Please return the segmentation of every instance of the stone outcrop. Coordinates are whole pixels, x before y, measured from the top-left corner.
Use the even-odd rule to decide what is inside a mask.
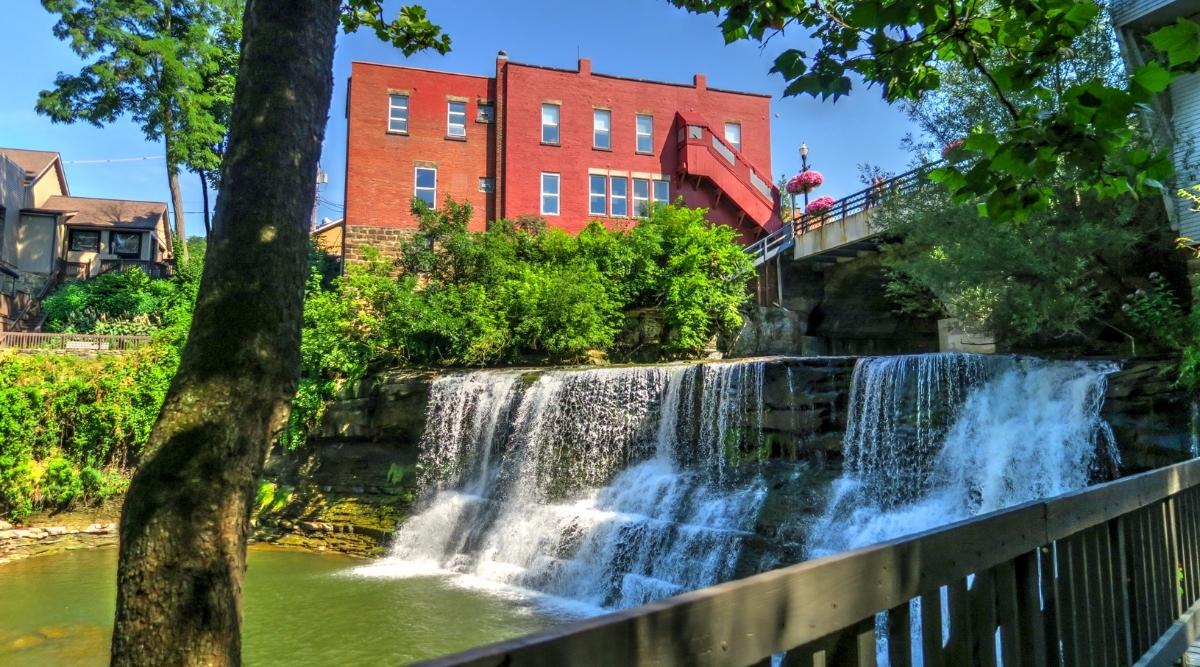
[[[47,516],[39,515],[31,518],[29,522],[20,526],[14,526],[8,522],[0,521],[0,565],[10,561],[33,556],[69,550],[116,545],[118,540],[116,517],[119,512],[116,508],[107,508],[99,513],[81,512]]]
[[[1134,472],[1170,464],[1190,457],[1195,443],[1197,425],[1192,423],[1194,416],[1192,404],[1197,397],[1190,397],[1174,383],[1178,370],[1175,360],[1135,360],[1125,364],[1121,370],[1109,376],[1108,386],[1102,413],[1112,428],[1121,453],[1123,472]]]

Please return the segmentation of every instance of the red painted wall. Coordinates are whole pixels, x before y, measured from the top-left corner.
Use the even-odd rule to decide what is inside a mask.
[[[488,77],[455,74],[369,63],[353,62],[347,105],[348,115],[345,208],[347,225],[414,228],[417,223],[410,211],[416,163],[433,163],[438,167],[437,200],[439,205],[448,194],[458,201],[469,201],[475,208],[470,228],[483,230],[486,220],[495,218],[489,195],[479,191],[479,178],[491,176],[490,157],[495,125],[476,122],[478,102],[494,100],[494,80]],[[409,95],[408,135],[388,133],[389,91],[405,92]],[[447,139],[447,97],[467,97],[466,141]]]
[[[486,219],[540,214],[541,172],[560,173],[560,215],[546,217],[549,224],[575,233],[596,217],[588,213],[588,169],[606,170],[628,176],[671,178],[671,200],[682,196],[686,205],[709,207],[712,221],[736,226],[738,211],[727,200],[719,202],[712,184],[677,177],[678,150],[675,133],[675,112],[688,111],[701,115],[720,134],[726,121],[742,124],[742,154],[764,172],[770,171],[770,137],[769,96],[709,90],[701,74],[689,85],[632,80],[591,73],[588,60],[580,60],[580,72],[497,61],[497,79],[358,62],[353,63],[348,106],[347,168],[345,201],[347,226],[412,228],[417,224],[408,210],[414,191],[414,169],[417,162],[434,162],[438,168],[438,201],[450,196],[471,202],[476,210],[470,227],[483,230]],[[447,96],[468,98],[467,141],[446,139]],[[409,135],[388,134],[388,91],[409,92]],[[541,103],[560,103],[560,145],[541,145]],[[612,110],[612,151],[593,149],[593,109],[599,107]],[[654,116],[654,155],[641,155],[635,151],[635,114]],[[503,95],[495,112],[500,125],[475,122],[478,100],[497,101],[496,80]],[[479,191],[479,177],[497,176],[498,198]],[[501,148],[497,151],[496,131],[501,133]],[[495,175],[498,156],[502,174]]]
[[[580,73],[511,63],[502,68],[507,78],[505,144],[505,193],[501,214],[504,218],[525,214],[537,215],[540,209],[540,173],[551,172],[561,173],[560,216],[547,216],[548,223],[575,233],[595,217],[588,213],[588,168],[660,174],[672,178],[671,200],[681,195],[689,206],[711,207],[710,219],[733,226],[737,216],[728,206],[715,207],[711,189],[702,187],[698,190],[693,179],[682,182],[675,175],[678,159],[674,119],[678,109],[700,113],[718,133],[727,121],[742,123],[742,153],[766,173],[770,170],[770,136],[769,97],[706,89],[703,76],[697,76],[697,85],[677,85],[618,78],[590,73],[590,62],[580,60]],[[541,103],[560,103],[560,146],[541,145]],[[612,151],[593,149],[593,109],[599,107],[612,110]],[[635,114],[651,114],[654,118],[655,155],[642,155],[635,152]]]

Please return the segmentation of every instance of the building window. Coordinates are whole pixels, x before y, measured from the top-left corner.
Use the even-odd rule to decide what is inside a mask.
[[[611,150],[611,111],[602,109],[594,109],[594,118],[593,147],[597,149],[607,150]]]
[[[408,95],[394,95],[389,95],[389,121],[388,132],[404,133],[408,132]]]
[[[72,251],[83,251],[98,252],[100,243],[100,231],[80,230],[73,229],[69,231],[69,249]]]
[[[494,123],[495,113],[494,105],[487,103],[480,103],[477,107],[477,114],[476,121],[484,123]]]
[[[141,254],[141,246],[142,234],[134,232],[111,232],[109,244],[111,253],[120,257],[127,258],[139,258]]]
[[[650,195],[650,183],[649,179],[633,178],[633,209],[636,217],[646,217],[649,211]]]
[[[433,167],[416,167],[415,172],[415,186],[414,193],[415,197],[423,201],[431,208],[436,208],[437,173],[437,169]]]
[[[663,179],[661,180],[655,180],[653,184],[653,201],[656,203],[670,204],[669,192],[670,182],[671,181]]]
[[[611,215],[614,217],[628,217],[628,179],[624,177],[613,177],[611,180]]]
[[[541,143],[557,145],[560,143],[559,125],[560,115],[560,107],[556,104],[542,104],[541,109]]]
[[[642,115],[640,114],[636,116],[636,152],[649,154],[653,152],[653,117],[650,115]]]
[[[724,128],[724,134],[726,142],[730,144],[735,150],[741,151],[741,123],[726,122]]]
[[[451,137],[466,137],[466,102],[456,101],[450,101],[448,104],[448,116],[447,135]]]
[[[541,173],[541,215],[559,215],[560,183],[560,175],[556,173]]]
[[[594,174],[589,176],[589,214],[594,215],[605,216],[607,213],[607,177],[603,175],[598,175]]]
[[[495,186],[495,179],[488,177],[479,177],[479,192],[489,193],[494,192]]]

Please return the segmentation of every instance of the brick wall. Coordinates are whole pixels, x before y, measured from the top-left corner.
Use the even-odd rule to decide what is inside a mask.
[[[347,226],[413,228],[418,224],[411,212],[416,165],[437,167],[437,201],[439,206],[448,194],[457,201],[467,201],[475,208],[470,228],[483,231],[486,220],[494,218],[490,195],[480,191],[479,178],[489,176],[489,148],[494,140],[494,123],[477,122],[478,103],[494,100],[494,83],[490,77],[445,73],[419,69],[354,62],[348,98],[347,163],[345,203]],[[389,93],[408,94],[408,133],[389,133]],[[450,99],[467,102],[466,139],[447,137],[447,106]]]

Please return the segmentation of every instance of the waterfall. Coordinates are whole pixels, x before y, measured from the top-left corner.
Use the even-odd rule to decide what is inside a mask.
[[[1100,414],[1108,374],[1117,369],[1114,364],[1046,361],[1030,358],[960,354],[929,354],[859,359],[853,374],[850,412],[844,441],[845,471],[834,484],[826,511],[809,530],[809,550],[812,557],[834,553],[937,527],[976,515],[1079,488],[1119,463],[1111,432]]]
[[[505,587],[568,603],[585,613],[639,604],[732,578],[745,539],[750,537],[767,488],[757,472],[727,465],[732,456],[762,447],[763,360],[743,362],[579,370],[515,371],[478,371],[441,377],[433,383],[419,461],[420,477],[428,493],[421,510],[400,527],[390,557],[363,570],[381,576],[451,573],[477,584]]]

